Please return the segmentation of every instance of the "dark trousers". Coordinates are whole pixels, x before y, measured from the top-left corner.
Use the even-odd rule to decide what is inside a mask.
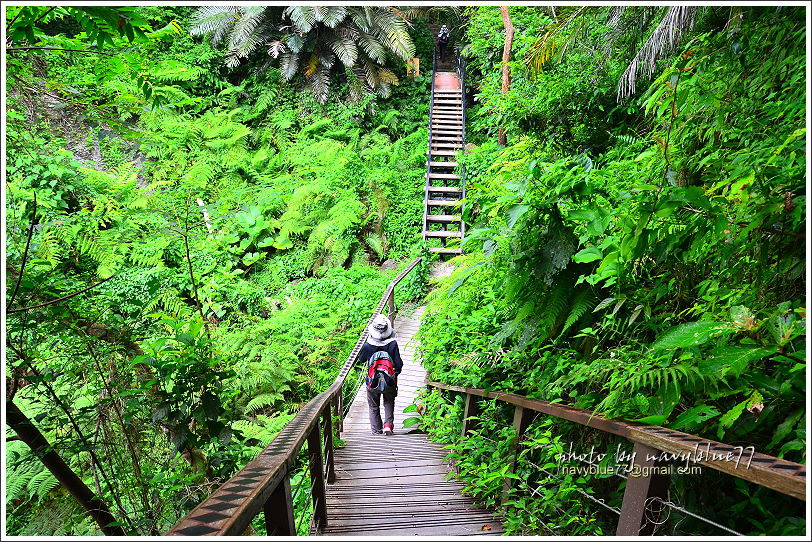
[[[387,424],[394,425],[394,404],[397,391],[396,388],[390,387],[383,392],[375,390],[367,390],[367,397],[369,412],[369,417],[371,429],[373,433],[378,434],[382,433],[383,428],[383,424]],[[380,405],[381,397],[383,397],[384,413],[383,422],[380,413]]]
[[[442,43],[438,42],[438,46],[439,50],[440,58],[441,61],[444,61],[444,57],[446,49],[446,43]]]

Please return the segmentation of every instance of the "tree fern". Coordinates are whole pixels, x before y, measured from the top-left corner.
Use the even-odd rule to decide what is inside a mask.
[[[594,307],[597,300],[591,290],[584,287],[581,287],[572,302],[572,306],[568,315],[558,335],[559,340],[568,330],[573,325],[585,315],[591,311],[592,307]]]

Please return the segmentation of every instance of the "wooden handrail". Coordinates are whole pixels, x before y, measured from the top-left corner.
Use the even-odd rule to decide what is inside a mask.
[[[268,534],[295,535],[294,519],[289,476],[295,465],[298,452],[307,440],[310,460],[310,474],[316,513],[315,522],[317,528],[326,526],[327,519],[324,483],[331,480],[333,453],[326,453],[326,476],[323,468],[322,443],[326,441],[326,450],[332,450],[332,423],[341,424],[341,399],[344,382],[356,361],[359,353],[368,336],[367,325],[331,386],[308,402],[259,455],[221,486],[171,529],[167,534],[185,536],[216,535],[239,535],[245,532],[251,521],[263,509]],[[423,259],[418,256],[388,286],[367,324],[387,308],[390,319],[395,315],[394,292],[396,285]],[[324,421],[324,437],[321,436],[320,419]],[[335,408],[337,415],[332,419],[331,408]]]
[[[645,467],[666,464],[670,461],[706,466],[799,499],[806,501],[806,470],[804,465],[756,452],[752,447],[734,446],[659,426],[647,425],[605,418],[591,411],[563,404],[534,399],[512,393],[450,385],[427,380],[426,387],[461,393],[466,396],[462,434],[470,433],[473,418],[479,410],[475,397],[500,400],[515,406],[514,425],[517,431],[517,444],[530,422],[529,412],[539,412],[628,439],[634,444],[634,466]],[[653,518],[656,511],[649,510],[652,500],[666,495],[668,477],[654,473],[656,469],[640,468],[641,476],[629,476],[623,500],[617,534],[624,536],[646,534],[646,515]],[[506,479],[504,497],[510,488],[510,480]]]

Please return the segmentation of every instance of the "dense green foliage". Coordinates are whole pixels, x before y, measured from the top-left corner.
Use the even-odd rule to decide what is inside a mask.
[[[727,442],[746,443],[765,453],[805,462],[806,334],[805,272],[806,192],[804,13],[799,8],[703,9],[675,52],[663,56],[650,80],[638,78],[636,94],[617,103],[619,77],[659,20],[655,17],[641,36],[629,31],[618,37],[610,8],[551,10],[517,7],[510,10],[516,30],[510,92],[501,94],[500,58],[505,34],[497,7],[470,9],[466,30],[470,76],[479,105],[469,110],[469,139],[477,143],[462,159],[468,178],[466,255],[457,259],[457,271],[434,291],[420,334],[424,360],[433,379],[459,385],[505,390],[597,410],[605,415],[669,427]],[[542,476],[541,486],[518,489],[506,511],[511,532],[526,534],[612,534],[613,518],[574,490],[595,492],[618,506],[618,488],[597,480]],[[672,499],[679,504],[713,502],[712,516],[742,533],[803,533],[801,503],[712,472],[675,482]],[[482,417],[489,421],[479,438],[460,441],[454,416],[461,416],[461,403],[432,397],[426,416],[438,437],[455,444],[474,493],[493,502],[498,500],[507,451],[494,432],[510,426],[510,413],[493,405]],[[614,449],[614,443],[565,425],[537,419],[527,440],[546,438],[546,448],[532,451],[533,463],[543,466],[552,457],[550,440]],[[540,477],[527,452],[519,467],[523,483]],[[675,532],[707,532],[710,528],[689,518]],[[506,126],[510,144],[497,147],[495,129]],[[529,499],[527,495],[560,487],[554,498]],[[558,50],[565,50],[538,63],[539,47]],[[572,512],[573,521],[564,526],[555,519]],[[557,28],[559,43],[544,41]]]
[[[231,72],[222,52],[190,33],[194,8],[30,8],[9,10],[14,43],[7,51],[8,73],[6,212],[8,289],[7,366],[13,398],[91,489],[102,495],[129,534],[161,534],[243,464],[255,457],[304,403],[331,384],[397,267],[419,254],[427,116],[427,80],[405,78],[403,65],[388,67],[403,78],[387,99],[363,92],[354,103],[318,103],[275,68],[261,70],[256,61]],[[8,534],[98,534],[95,526],[22,441],[8,442],[7,498]],[[398,305],[424,294],[418,278],[398,294]],[[49,302],[90,287],[87,291],[54,304]],[[385,259],[397,263],[379,270]]]

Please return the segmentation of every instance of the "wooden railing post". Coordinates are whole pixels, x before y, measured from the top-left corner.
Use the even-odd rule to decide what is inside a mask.
[[[308,449],[310,477],[314,510],[314,515],[313,517],[317,533],[327,526],[326,495],[324,477],[320,430],[318,420],[317,420],[312,429],[308,437]]]
[[[325,435],[325,445],[326,467],[326,481],[329,485],[335,482],[334,450],[333,435],[333,426],[330,406],[324,410],[323,418],[324,422],[323,424]]]
[[[471,431],[472,427],[476,425],[475,420],[469,419],[476,416],[479,414],[479,405],[476,396],[466,393],[465,398],[465,404],[463,416],[462,429],[461,433],[463,437],[467,436]]]
[[[292,501],[290,482],[289,475],[285,475],[283,479],[269,497],[266,501],[263,507],[265,519],[266,530],[267,536],[296,536],[294,517],[294,505]]]
[[[334,404],[335,408],[335,412],[336,418],[335,422],[336,426],[336,431],[339,435],[343,430],[343,384],[339,388]]]
[[[394,301],[394,287],[393,287],[387,300],[388,312],[388,317],[394,326],[393,318],[394,319],[395,306]]]
[[[524,409],[523,407],[516,405],[514,408],[514,413],[513,426],[516,432],[514,439],[511,444],[511,450],[509,460],[509,466],[508,473],[512,474],[515,469],[516,460],[519,452],[519,447],[524,433],[530,424],[533,418],[533,411]],[[509,493],[512,486],[512,479],[509,477],[505,477],[503,483],[502,497],[501,502],[504,503],[508,498]]]
[[[669,476],[651,471],[652,467],[663,466],[654,459],[661,453],[657,450],[641,443],[635,443],[633,449],[633,456],[632,469],[629,473],[624,494],[616,536],[625,536],[650,535],[652,534],[662,507],[653,506],[654,501],[658,498],[665,500],[667,493]]]

